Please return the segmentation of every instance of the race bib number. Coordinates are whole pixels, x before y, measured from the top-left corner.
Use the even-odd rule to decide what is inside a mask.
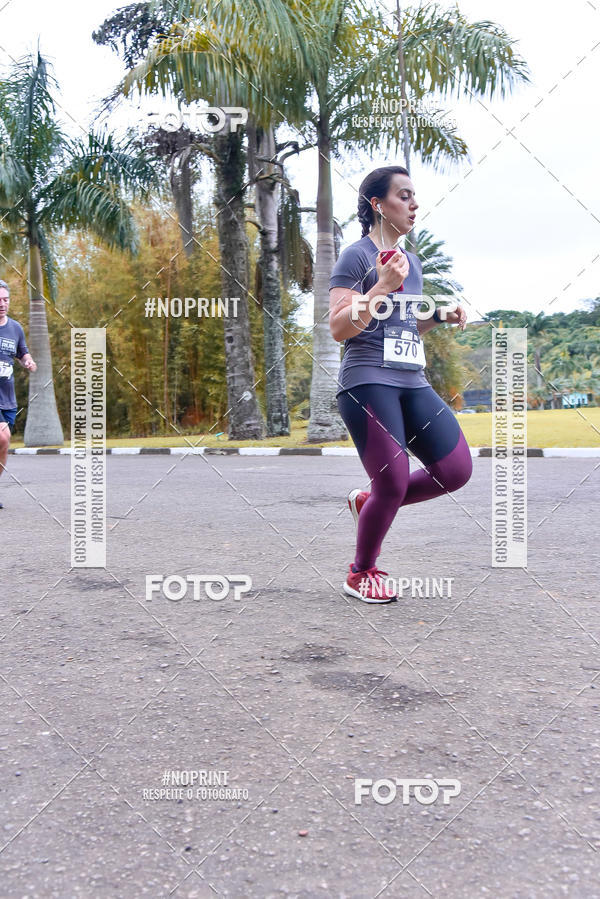
[[[0,360],[0,379],[7,379],[11,377],[13,373],[13,364],[4,360]]]
[[[384,330],[383,355],[383,366],[409,370],[418,370],[424,368],[426,364],[424,345],[419,335],[415,331],[400,327],[387,326]]]

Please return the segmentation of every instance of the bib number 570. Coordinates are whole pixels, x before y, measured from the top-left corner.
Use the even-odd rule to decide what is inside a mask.
[[[403,340],[399,339],[395,341],[394,350],[396,355],[406,358],[412,355],[416,360],[417,354],[417,342],[412,340]]]

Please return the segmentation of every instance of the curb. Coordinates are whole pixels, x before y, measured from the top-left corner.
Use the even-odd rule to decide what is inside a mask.
[[[254,456],[359,456],[355,447],[300,447],[296,448],[282,447],[226,447],[182,446],[180,447],[125,447],[109,448],[105,450],[107,455],[229,455]],[[557,447],[545,448],[527,447],[526,457],[561,458],[600,458],[600,447]],[[71,448],[24,447],[8,450],[11,455],[71,455]],[[471,447],[471,456],[475,458],[492,458],[492,447]]]

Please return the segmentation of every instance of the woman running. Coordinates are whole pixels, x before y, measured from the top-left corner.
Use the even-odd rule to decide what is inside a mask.
[[[471,453],[453,412],[428,383],[424,373],[425,359],[421,336],[441,322],[438,311],[430,319],[416,319],[414,309],[420,303],[407,297],[422,294],[422,268],[417,256],[402,250],[382,256],[382,249],[394,248],[400,237],[413,229],[418,206],[410,177],[403,166],[375,168],[363,181],[359,189],[358,218],[362,226],[362,238],[345,249],[335,264],[330,281],[330,330],[335,339],[345,344],[339,374],[338,407],[371,482],[371,493],[353,490],[348,501],[357,522],[356,554],[343,588],[346,593],[369,603],[388,603],[397,597],[382,580],[387,574],[375,567],[382,543],[400,506],[427,500],[461,488],[472,474]],[[467,315],[459,305],[445,320],[465,328]],[[423,469],[410,474],[407,448],[423,463]],[[379,318],[371,313],[368,304],[381,315],[398,293],[389,317]]]

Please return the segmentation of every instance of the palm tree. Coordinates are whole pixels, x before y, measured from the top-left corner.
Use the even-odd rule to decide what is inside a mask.
[[[216,176],[215,202],[217,206],[224,295],[240,295],[237,317],[224,320],[229,414],[229,438],[262,437],[262,421],[254,390],[254,366],[249,352],[247,311],[248,269],[243,194],[252,182],[256,184],[256,208],[261,236],[262,305],[264,312],[264,335],[268,434],[289,434],[280,285],[279,244],[283,219],[277,215],[279,188],[287,186],[274,134],[274,112],[284,106],[291,119],[303,122],[307,114],[302,95],[291,89],[299,62],[294,48],[301,42],[298,21],[307,32],[306,11],[301,19],[291,4],[278,0],[247,0],[243,3],[220,2],[201,5],[191,0],[168,5],[186,24],[175,24],[170,35],[149,51],[144,62],[127,75],[122,87],[127,94],[133,85],[146,92],[168,91],[188,103],[202,98],[213,105],[234,105],[252,109],[248,145],[249,183],[244,183],[244,161],[239,130],[225,139],[221,132],[212,136]],[[272,66],[275,51],[278,71]]]
[[[161,127],[150,129],[143,137],[141,143],[165,167],[170,191],[175,208],[185,255],[189,260],[199,247],[194,239],[193,210],[193,187],[199,177],[194,163],[199,152],[210,152],[210,146],[201,141],[201,135],[182,125],[178,130],[170,131]]]
[[[185,255],[190,259],[197,247],[193,235],[193,187],[198,175],[194,166],[195,157],[199,152],[210,153],[210,146],[202,142],[202,135],[182,126],[174,132],[161,127],[149,129],[142,139],[142,144],[167,167],[168,181],[176,211]],[[97,44],[109,47],[120,54],[127,69],[131,69],[144,58],[151,43],[168,32],[170,26],[166,11],[162,10],[159,5],[149,0],[146,2],[137,2],[121,8],[106,19],[92,37]],[[102,110],[107,113],[113,110],[123,95],[117,88],[103,101]]]
[[[261,285],[261,299],[264,312],[263,320],[264,350],[266,376],[265,381],[267,436],[289,435],[290,427],[287,398],[284,342],[283,338],[279,244],[280,233],[278,210],[283,170],[277,159],[277,147],[274,127],[263,128],[250,121],[248,129],[248,165],[250,181],[255,185],[255,210],[257,214],[261,248],[259,266]]]
[[[287,392],[286,357],[282,313],[281,287],[288,289],[292,282],[304,292],[312,287],[312,251],[302,233],[300,200],[298,192],[292,188],[286,174],[284,162],[287,157],[296,153],[298,145],[294,142],[277,143],[274,125],[263,127],[254,123],[250,117],[248,125],[248,158],[249,180],[254,184],[255,203],[250,205],[256,210],[257,220],[249,219],[259,228],[261,252],[257,269],[255,297],[264,311],[263,326],[267,435],[271,437],[290,434]],[[288,329],[288,336],[295,340]]]
[[[168,1],[182,18],[202,11],[205,27],[193,23],[156,47],[147,68],[140,72],[148,89],[164,88],[166,70],[170,87],[179,86],[187,100],[198,97],[197,85],[207,83],[219,89],[214,95],[250,107],[258,121],[267,121],[277,112],[299,130],[304,143],[298,149],[318,148],[317,243],[314,290],[313,362],[309,441],[338,439],[346,434],[335,404],[340,352],[328,329],[328,281],[335,257],[331,168],[331,155],[346,150],[380,151],[382,146],[397,148],[402,140],[400,124],[383,133],[355,126],[352,117],[368,115],[382,83],[399,83],[397,36],[379,15],[359,0],[317,0],[309,5],[289,0],[209,0],[204,5],[190,0]],[[489,22],[469,23],[456,9],[444,10],[433,3],[405,13],[402,24],[407,97],[411,103],[422,99],[427,91],[441,94],[502,95],[517,79],[526,79],[524,63],[515,55],[511,41],[501,28]],[[439,118],[418,129],[411,126],[410,143],[416,154],[435,165],[466,156],[466,143]],[[294,67],[288,64],[290,46],[295,44],[297,57]],[[313,98],[316,110],[313,116],[306,109],[305,98]],[[190,93],[189,85],[196,86],[196,94]],[[312,17],[320,24],[315,31]]]
[[[466,367],[463,357],[468,351],[457,342],[453,331],[447,327],[441,327],[429,332],[424,337],[428,377],[435,390],[451,404],[455,403],[465,388]],[[453,261],[443,251],[444,241],[436,240],[427,229],[411,232],[413,250],[422,262],[423,280],[423,296],[445,295],[450,296],[462,290],[462,286],[450,277]]]
[[[536,387],[542,388],[543,378],[541,367],[541,358],[545,343],[544,337],[543,333],[547,325],[547,318],[543,312],[537,314],[529,312],[524,312],[519,326],[527,328],[527,337],[533,347],[534,357],[534,367],[536,374]]]
[[[89,134],[82,140],[68,140],[56,121],[52,89],[57,87],[46,60],[38,51],[36,55],[26,56],[12,66],[7,78],[0,83],[0,131],[2,138],[0,157],[0,214],[7,229],[3,247],[14,250],[23,247],[28,257],[28,279],[30,302],[29,345],[38,370],[30,375],[28,412],[25,434],[25,445],[59,445],[63,443],[63,433],[56,406],[45,304],[52,306],[56,298],[56,265],[51,246],[53,234],[63,228],[89,230],[108,246],[136,252],[137,236],[132,212],[124,197],[125,191],[144,197],[156,181],[154,172],[144,156],[133,151],[130,142],[119,143],[107,134]],[[47,282],[50,301],[44,295],[44,274]]]
[[[399,55],[398,34],[388,27],[382,17],[367,10],[359,0],[318,0],[310,6],[321,23],[321,33],[327,52],[320,66],[311,71],[311,82],[317,101],[316,143],[319,153],[319,177],[317,203],[317,240],[314,321],[314,360],[311,393],[311,419],[308,432],[309,441],[336,439],[341,435],[341,423],[334,410],[339,350],[328,330],[328,280],[334,257],[331,155],[344,149],[380,152],[382,146],[395,149],[405,141],[423,161],[432,163],[436,168],[442,161],[455,161],[468,153],[465,143],[441,118],[434,118],[424,127],[415,128],[413,121],[398,123],[383,134],[375,129],[356,128],[351,118],[368,116],[383,84],[404,84],[409,104],[423,99],[427,92],[448,96],[461,93],[468,96],[502,94],[518,79],[526,79],[525,64],[513,51],[512,42],[502,28],[490,22],[469,23],[457,8],[444,9],[433,3],[405,11],[402,20],[402,51]],[[405,82],[400,69],[402,58],[405,70]]]
[[[559,350],[553,359],[549,360],[550,364],[547,374],[549,378],[565,378],[570,379],[572,375],[576,374],[578,370],[578,365],[574,355],[570,351],[569,345]]]
[[[450,274],[454,261],[442,251],[445,241],[435,239],[427,229],[423,229],[417,232],[411,232],[413,239],[416,253],[419,257],[422,265],[423,281],[423,294],[427,296],[433,296],[437,294],[450,295],[462,291],[462,285],[451,279]]]

